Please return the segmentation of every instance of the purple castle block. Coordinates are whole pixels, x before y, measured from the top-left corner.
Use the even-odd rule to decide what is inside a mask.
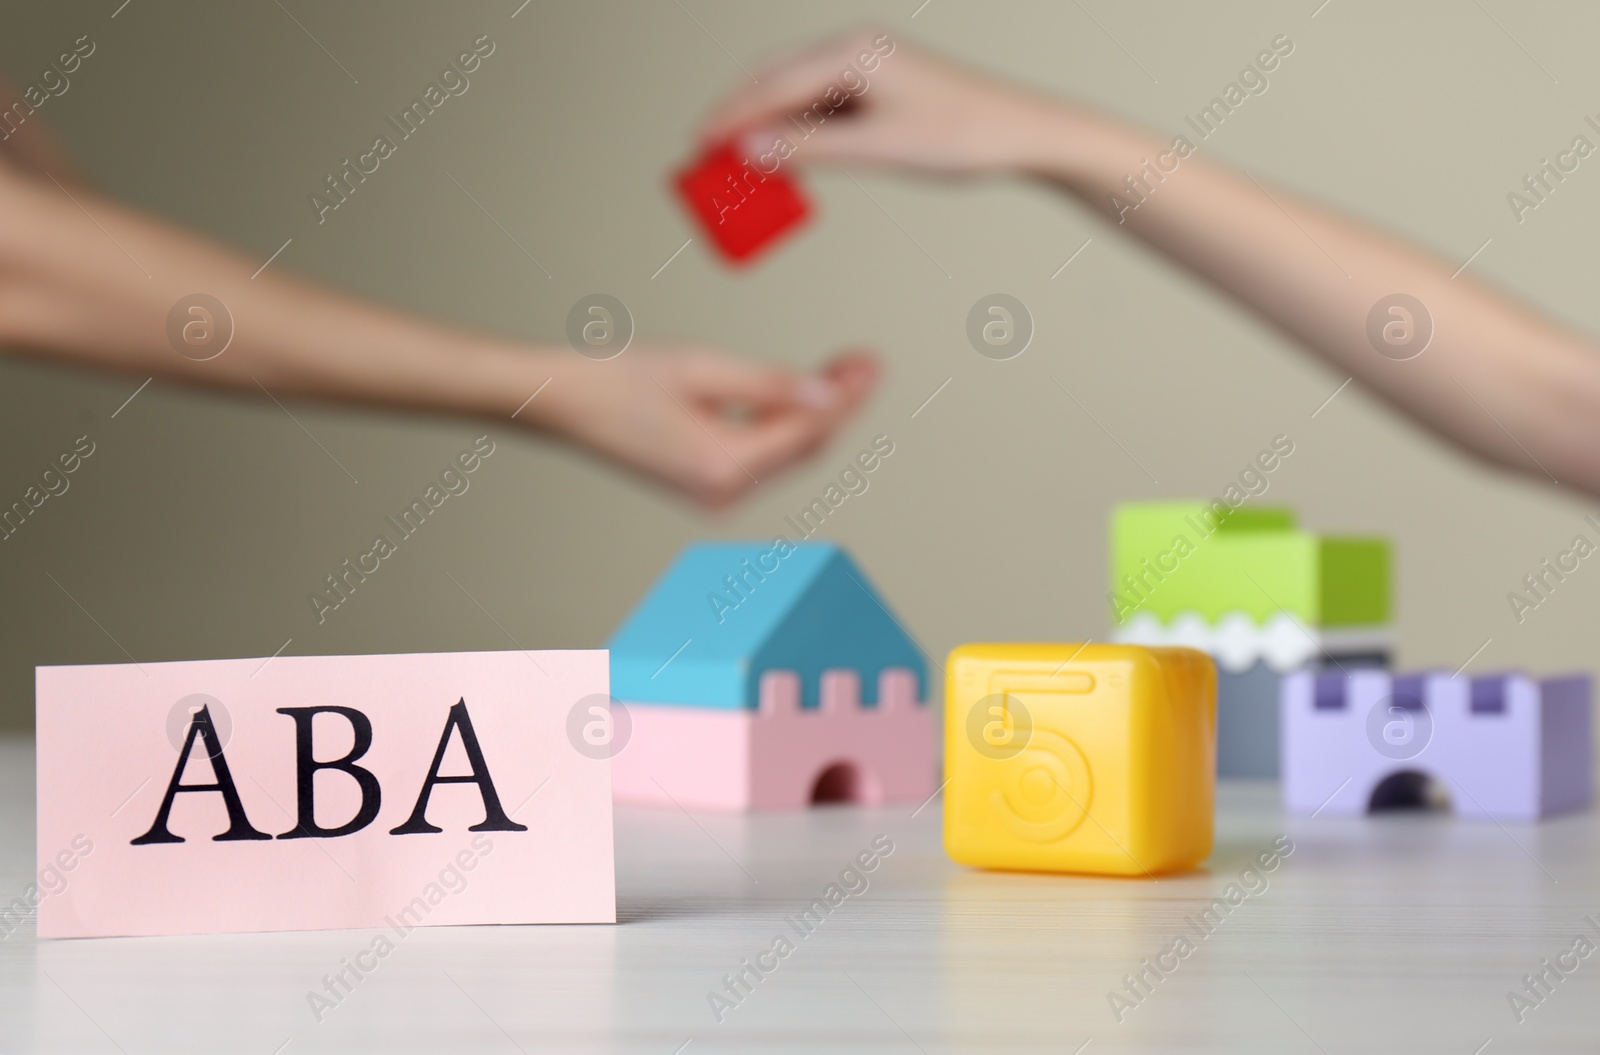
[[[1414,794],[1430,780],[1447,792],[1454,812],[1460,817],[1529,820],[1589,806],[1592,798],[1592,711],[1590,678],[1584,674],[1539,681],[1514,672],[1469,679],[1434,672],[1397,676],[1381,670],[1298,671],[1284,677],[1280,702],[1282,788],[1286,810],[1296,814],[1357,815]]]

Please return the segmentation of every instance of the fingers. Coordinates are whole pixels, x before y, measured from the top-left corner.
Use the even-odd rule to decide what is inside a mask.
[[[719,142],[747,129],[777,124],[792,113],[809,108],[850,64],[852,57],[864,47],[870,51],[873,34],[866,32],[856,32],[799,53],[784,57],[762,69],[755,85],[740,91],[721,105],[702,123],[700,134],[706,142]]]
[[[661,356],[649,373],[654,400],[664,394],[678,405],[660,419],[668,430],[644,442],[637,428],[610,439],[622,449],[614,454],[661,478],[667,480],[711,508],[725,506],[755,486],[815,452],[861,407],[875,388],[880,371],[875,355],[859,348],[835,356],[815,372],[803,373],[782,367],[754,363],[716,351],[685,349]],[[728,412],[737,408],[746,412],[735,417]]]
[[[749,426],[713,428],[719,442],[741,470],[742,480],[734,480],[741,492],[759,481],[765,482],[782,471],[810,456],[825,443],[838,423],[831,416],[822,412],[798,410],[772,416]]]
[[[858,113],[837,113],[822,123],[812,119],[804,135],[781,118],[739,135],[736,142],[737,151],[747,159],[759,160],[762,171],[771,172],[767,162],[792,157],[799,162],[840,162],[860,160],[876,161],[894,154],[893,146],[884,144],[885,132]],[[780,140],[787,144],[787,148],[781,147]]]
[[[782,367],[754,363],[716,352],[698,352],[687,356],[674,367],[674,376],[690,399],[715,407],[737,404],[761,414],[795,408],[824,412],[853,409],[870,393],[879,373],[876,357],[864,350],[855,350],[839,355],[815,373],[801,373]]]
[[[840,394],[841,411],[847,414],[863,404],[876,386],[882,372],[878,358],[872,352],[862,349],[857,349],[840,354],[826,364],[822,372],[836,387]]]
[[[814,381],[789,369],[751,362],[715,352],[698,352],[686,356],[673,372],[695,400],[712,403],[739,403],[758,410],[816,401],[817,396]]]
[[[754,486],[808,458],[825,445],[871,394],[879,375],[878,363],[871,354],[857,350],[834,358],[814,379],[824,379],[832,391],[826,407],[798,402],[741,425],[717,420],[706,425],[719,450],[708,454],[708,476],[699,496],[713,507],[727,504]]]

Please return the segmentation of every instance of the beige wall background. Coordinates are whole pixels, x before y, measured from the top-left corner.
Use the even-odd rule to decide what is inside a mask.
[[[1122,3],[742,3],[726,0],[577,3],[369,3],[102,1],[11,5],[0,41],[0,69],[24,84],[82,33],[98,48],[41,113],[106,192],[211,234],[262,260],[293,238],[274,264],[412,310],[541,341],[561,342],[570,304],[596,290],[623,298],[644,334],[699,338],[774,360],[809,365],[840,344],[874,345],[889,362],[887,385],[841,442],[718,520],[515,426],[291,403],[304,431],[272,402],[153,383],[113,419],[142,380],[0,359],[0,495],[9,503],[84,432],[97,453],[0,553],[0,723],[30,725],[33,665],[309,653],[598,646],[679,546],[700,536],[771,536],[879,432],[897,449],[824,531],[850,547],[933,657],[972,639],[1076,639],[1106,632],[1104,521],[1113,502],[1137,498],[1217,494],[1277,433],[1297,444],[1264,500],[1293,504],[1314,529],[1388,533],[1397,543],[1399,660],[1454,669],[1488,641],[1472,667],[1594,668],[1600,569],[1589,561],[1519,626],[1505,596],[1542,560],[1567,547],[1594,503],[1474,466],[1352,386],[1312,417],[1343,379],[1068,202],[1037,186],[924,184],[863,171],[806,174],[820,216],[803,235],[747,274],[722,269],[699,239],[654,280],[651,274],[694,232],[665,187],[699,115],[766,55],[872,18],[896,36],[1172,133],[1279,33],[1297,44],[1270,81],[1204,145],[1209,153],[1401,232],[1459,262],[1491,239],[1471,267],[1573,325],[1600,333],[1600,301],[1594,297],[1600,161],[1590,161],[1520,225],[1505,196],[1600,110],[1600,7],[1576,3]],[[500,451],[345,605],[318,625],[307,595],[429,483],[453,453],[487,429]],[[497,44],[470,84],[320,226],[306,196],[478,35]],[[968,307],[992,291],[1023,299],[1038,327],[1029,351],[1006,363],[979,357],[963,335]],[[554,275],[548,279],[449,181],[447,169]]]

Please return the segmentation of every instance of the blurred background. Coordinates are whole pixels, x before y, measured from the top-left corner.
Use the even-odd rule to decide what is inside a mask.
[[[85,33],[97,48],[39,114],[101,191],[210,234],[263,261],[292,238],[271,266],[437,317],[560,345],[571,304],[598,291],[625,301],[642,336],[696,338],[773,360],[808,366],[847,343],[876,347],[889,365],[884,388],[839,443],[718,518],[514,425],[293,403],[153,383],[124,405],[144,380],[0,358],[0,496],[8,505],[84,433],[97,451],[0,552],[0,725],[30,728],[34,665],[297,654],[599,646],[680,546],[700,536],[772,537],[880,433],[896,450],[820,533],[849,547],[932,658],[966,640],[1102,638],[1108,627],[1105,526],[1111,505],[1130,498],[1218,496],[1255,454],[1286,433],[1296,446],[1258,502],[1293,504],[1312,530],[1386,534],[1396,541],[1398,657],[1404,666],[1495,668],[1595,669],[1600,567],[1587,562],[1519,625],[1506,595],[1580,533],[1593,504],[1470,463],[1351,386],[1323,405],[1344,380],[1044,186],[917,183],[865,171],[804,173],[819,214],[803,232],[744,273],[724,269],[701,237],[661,269],[695,231],[667,187],[701,114],[768,55],[873,20],[897,38],[1104,108],[1170,136],[1280,33],[1296,43],[1270,81],[1205,142],[1205,152],[1410,237],[1494,281],[1575,327],[1600,334],[1593,233],[1600,216],[1600,161],[1590,161],[1519,224],[1506,196],[1600,112],[1599,6],[1576,3],[1272,2],[761,3],[709,0],[563,3],[95,0],[7,6],[0,69],[20,86]],[[308,597],[485,430],[500,448],[455,497],[322,624]],[[475,39],[487,33],[497,49],[453,98],[321,225],[307,197]],[[964,335],[968,308],[996,291],[1021,299],[1037,327],[1029,349],[1008,362],[980,357]]]

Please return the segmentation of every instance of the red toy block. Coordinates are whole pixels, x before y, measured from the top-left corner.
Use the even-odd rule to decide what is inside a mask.
[[[711,147],[690,168],[678,174],[677,187],[686,204],[722,255],[732,263],[743,265],[786,233],[800,225],[810,215],[810,206],[797,183],[780,170],[764,173],[755,160],[739,156],[730,142]]]

